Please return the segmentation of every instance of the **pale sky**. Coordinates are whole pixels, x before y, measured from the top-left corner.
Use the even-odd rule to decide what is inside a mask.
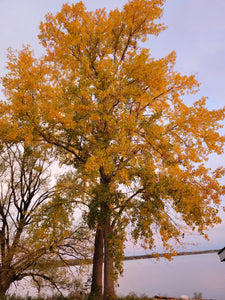
[[[186,75],[196,74],[197,78],[201,84],[200,92],[196,95],[184,98],[189,104],[203,96],[209,96],[208,107],[211,109],[220,108],[225,105],[225,6],[225,0],[167,0],[164,9],[164,15],[163,20],[169,28],[156,38],[150,38],[144,47],[148,47],[153,57],[163,57],[173,50],[177,51],[177,62],[176,69]],[[43,20],[46,13],[59,11],[65,1],[61,0],[0,0],[0,75],[4,74],[5,70],[6,56],[6,49],[9,47],[20,50],[23,44],[29,44],[34,49],[37,56],[41,54],[41,48],[38,42],[37,36],[39,23]],[[191,241],[198,242],[194,249],[215,249],[225,247],[225,215],[223,214],[224,222],[220,225],[216,226],[210,233],[211,242],[204,242],[195,234]],[[85,0],[83,1],[89,10],[105,7],[108,11],[113,8],[120,7],[128,1],[123,0]],[[212,166],[223,165],[225,160],[225,154],[218,158],[213,156],[209,163]],[[4,98],[0,92],[0,98]],[[221,132],[225,133],[225,128]],[[70,0],[69,3],[75,2]]]

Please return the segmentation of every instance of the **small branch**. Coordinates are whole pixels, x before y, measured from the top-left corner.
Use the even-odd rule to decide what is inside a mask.
[[[25,272],[27,273],[23,273],[18,276],[17,280],[21,280],[26,277],[39,277],[49,282],[50,282],[50,284],[56,288],[56,289],[60,294],[64,299],[64,297],[62,293],[57,285],[54,281],[54,280],[47,276],[48,275],[38,273],[30,272]]]
[[[127,206],[128,203],[135,197],[139,194],[143,192],[144,190],[144,188],[142,188],[137,191],[125,201],[124,205],[120,207],[120,209],[117,215],[118,216],[117,218],[115,217],[112,223],[112,227],[114,227],[119,217]]]

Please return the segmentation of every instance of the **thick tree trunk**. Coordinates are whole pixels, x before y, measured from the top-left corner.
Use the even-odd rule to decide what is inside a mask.
[[[4,289],[4,288],[0,286],[0,299],[2,299],[0,300],[5,299],[7,289]]]
[[[95,244],[93,262],[92,282],[91,291],[89,298],[89,300],[99,300],[103,299],[102,286],[102,279],[103,259],[103,230],[98,227],[96,232],[95,239]]]
[[[115,298],[114,280],[113,271],[113,255],[110,243],[110,239],[112,238],[112,231],[113,231],[112,227],[110,223],[110,219],[109,218],[105,221],[104,236],[104,248],[105,252],[104,259],[104,295],[103,299],[106,300],[114,300]]]
[[[10,278],[9,274],[8,274],[4,271],[5,272],[0,272],[0,299],[4,299],[5,297],[5,295],[10,286],[12,282],[11,278]]]

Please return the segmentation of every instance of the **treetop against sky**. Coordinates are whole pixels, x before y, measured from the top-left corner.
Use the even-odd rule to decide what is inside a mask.
[[[163,57],[172,50],[176,50],[177,54],[177,58],[176,69],[189,74],[197,74],[197,78],[201,83],[200,91],[197,95],[185,98],[188,102],[198,98],[203,95],[209,96],[207,103],[208,107],[213,108],[218,108],[223,106],[225,94],[223,84],[225,78],[224,69],[224,59],[223,55],[225,46],[224,44],[223,33],[225,29],[225,23],[223,17],[224,1],[216,1],[216,5],[210,1],[206,0],[192,1],[188,0],[182,1],[166,1],[164,8],[164,15],[162,19],[168,27],[165,31],[161,33],[159,38],[150,38],[146,45],[148,46],[153,57]],[[10,2],[6,1],[1,1],[1,29],[2,33],[1,52],[1,69],[3,74],[4,72],[6,50],[10,45],[14,48],[20,49],[22,44],[30,44],[37,54],[42,51],[38,42],[37,37],[40,20],[44,20],[44,16],[48,11],[54,13],[60,10],[64,1],[25,1],[14,1]],[[107,10],[118,7],[122,7],[126,1],[94,1],[87,1],[84,2],[88,9],[92,10],[99,7],[106,7]],[[215,161],[220,166],[222,158],[215,158],[208,163],[214,165]],[[68,2],[73,4],[73,1]]]

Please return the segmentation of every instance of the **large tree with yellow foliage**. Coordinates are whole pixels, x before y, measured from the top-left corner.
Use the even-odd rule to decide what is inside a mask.
[[[130,0],[122,9],[87,11],[83,3],[65,4],[55,16],[48,14],[40,26],[39,38],[45,50],[44,56],[39,59],[34,58],[32,51],[27,46],[20,52],[9,51],[8,74],[2,78],[6,99],[1,108],[4,117],[1,121],[1,134],[11,139],[20,138],[27,141],[40,139],[50,145],[54,145],[63,164],[73,165],[75,173],[70,176],[71,191],[88,206],[87,219],[89,226],[96,230],[91,299],[115,299],[114,284],[116,272],[120,271],[124,245],[126,226],[130,225],[132,235],[135,241],[141,240],[143,245],[154,249],[154,233],[159,232],[165,250],[172,251],[171,241],[180,241],[186,227],[197,230],[202,233],[214,224],[220,221],[217,215],[224,188],[218,181],[224,174],[223,168],[212,170],[203,165],[211,153],[222,154],[225,138],[218,133],[220,121],[224,119],[225,109],[209,111],[206,105],[206,99],[202,98],[189,107],[183,102],[182,97],[187,93],[195,93],[200,86],[194,76],[182,75],[174,70],[176,55],[174,51],[161,59],[154,59],[143,45],[149,35],[157,35],[166,27],[157,21],[162,17],[164,0]],[[104,296],[102,296],[102,268],[104,258]]]

